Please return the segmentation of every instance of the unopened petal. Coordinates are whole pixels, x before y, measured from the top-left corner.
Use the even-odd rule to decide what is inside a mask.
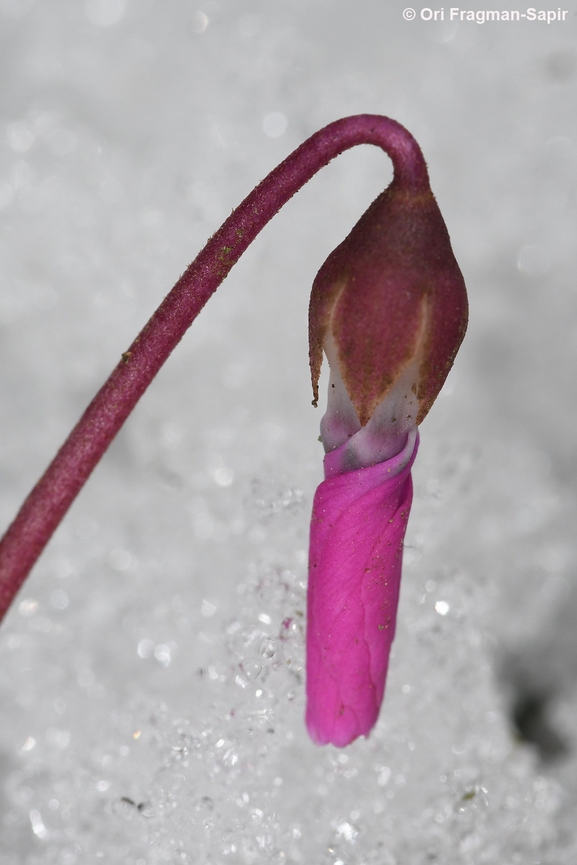
[[[347,745],[360,735],[368,735],[376,721],[383,697],[389,654],[394,635],[402,561],[402,546],[412,498],[410,471],[417,449],[417,433],[414,429],[401,453],[391,459],[372,466],[339,473],[339,450],[333,451],[325,457],[326,480],[319,486],[314,501],[311,528],[308,600],[307,655],[307,726],[312,739],[319,744]]]

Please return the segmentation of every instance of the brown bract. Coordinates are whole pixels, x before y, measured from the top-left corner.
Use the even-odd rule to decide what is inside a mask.
[[[413,364],[417,372],[413,387],[419,402],[417,424],[423,420],[442,387],[466,331],[468,308],[465,284],[452,250],[447,229],[430,188],[409,188],[395,179],[368,209],[345,240],[331,254],[321,268],[313,284],[309,312],[310,362],[315,406],[318,398],[318,385],[325,342],[332,335],[336,348],[340,373],[362,426],[366,424],[377,406],[408,367]]]

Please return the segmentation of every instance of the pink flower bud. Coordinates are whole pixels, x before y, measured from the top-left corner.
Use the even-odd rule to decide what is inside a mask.
[[[383,697],[390,650],[394,635],[402,561],[402,546],[412,498],[411,467],[416,455],[418,436],[415,428],[401,453],[389,460],[341,474],[342,447],[325,456],[326,479],[316,491],[311,522],[307,625],[307,728],[312,739],[318,744],[331,743],[342,748],[361,735],[367,736],[376,722]]]
[[[392,184],[370,207],[343,243],[330,255],[316,277],[311,294],[309,328],[311,372],[316,406],[323,351],[327,354],[330,370],[328,409],[321,423],[321,439],[325,447],[325,481],[319,486],[314,500],[311,529],[308,600],[307,662],[307,729],[317,744],[347,745],[360,735],[368,735],[377,719],[384,691],[390,649],[394,635],[402,561],[402,546],[412,500],[411,467],[417,450],[417,425],[423,420],[444,383],[468,325],[465,284],[451,249],[448,233],[428,183],[427,172],[415,142],[400,126],[393,156],[396,172]],[[396,171],[405,143],[418,161],[415,171]]]

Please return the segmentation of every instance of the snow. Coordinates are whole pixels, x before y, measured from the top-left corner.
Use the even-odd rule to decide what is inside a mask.
[[[322,476],[322,452],[308,374],[306,331],[308,293],[317,269],[391,176],[387,160],[372,148],[359,148],[338,158],[287,205],[228,277],[146,394],[47,549],[0,629],[0,865],[296,863],[383,865],[430,862],[570,865],[576,858],[577,683],[574,400],[577,300],[574,290],[577,157],[575,15],[559,23],[422,21],[402,19],[403,3],[310,0],[189,3],[182,0],[0,0],[0,186],[1,518],[5,525],[109,370],[200,247],[250,188],[308,135],[336,117],[362,112],[384,113],[404,123],[420,141],[470,294],[472,323],[454,370],[422,429],[398,623],[383,712],[373,736],[346,749],[316,748],[304,729],[303,646],[308,521],[314,490]]]

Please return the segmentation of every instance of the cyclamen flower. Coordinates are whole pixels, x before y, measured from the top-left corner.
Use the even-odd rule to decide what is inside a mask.
[[[31,568],[119,429],[199,312],[258,233],[299,188],[334,157],[359,143],[380,146],[394,162],[394,178],[320,270],[312,289],[309,326],[311,371],[316,405],[323,351],[331,368],[328,410],[321,424],[326,479],[316,492],[311,529],[307,679],[307,724],[313,740],[342,746],[373,729],[382,700],[398,600],[403,540],[411,502],[410,470],[417,450],[417,425],[423,420],[445,379],[465,332],[467,316],[466,292],[441,215],[430,190],[426,166],[418,144],[402,126],[387,117],[360,115],[338,120],[311,136],[276,168],[239,205],[196,257],[119,361],[21,507],[0,543],[0,620],[6,612]]]
[[[331,367],[328,410],[321,424],[321,438],[327,452],[324,462],[325,480],[318,488],[313,505],[310,540],[307,641],[307,728],[315,743],[345,746],[361,735],[368,735],[376,722],[383,696],[399,596],[403,544],[412,498],[411,468],[418,446],[417,428],[441,388],[465,332],[468,302],[462,277],[452,252],[447,231],[428,184],[412,188],[396,178],[322,267],[313,287],[310,310],[310,348],[315,402],[323,349]]]

